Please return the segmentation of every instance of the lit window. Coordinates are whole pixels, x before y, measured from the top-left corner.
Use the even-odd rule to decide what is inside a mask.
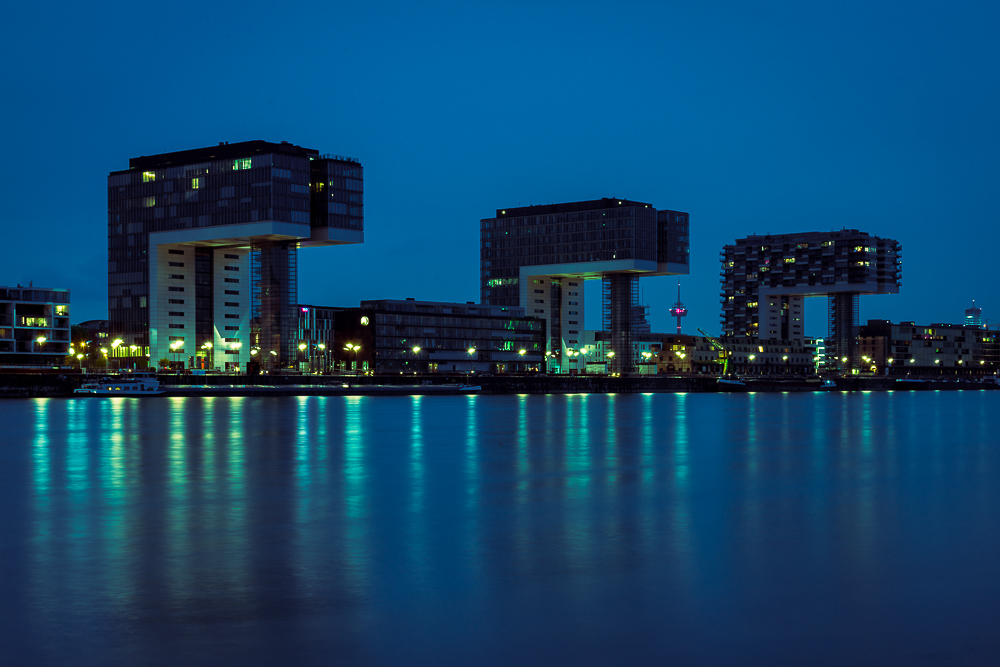
[[[151,182],[155,181],[155,172],[145,171],[147,172],[143,172],[143,182]]]
[[[192,178],[191,181],[191,188],[192,190],[199,189],[200,185],[199,182],[199,178]]]
[[[145,197],[143,201],[145,207],[151,207],[155,206],[156,200],[155,202],[155,197]]]
[[[234,160],[233,167],[234,170],[249,169],[251,168],[251,158],[242,158]]]

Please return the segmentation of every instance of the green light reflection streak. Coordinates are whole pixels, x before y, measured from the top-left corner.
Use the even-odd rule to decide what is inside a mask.
[[[368,584],[371,579],[371,553],[368,518],[366,443],[363,421],[365,409],[370,403],[371,398],[360,396],[349,396],[345,399],[345,436],[343,452],[343,473],[345,532],[345,581],[359,599],[368,599]]]

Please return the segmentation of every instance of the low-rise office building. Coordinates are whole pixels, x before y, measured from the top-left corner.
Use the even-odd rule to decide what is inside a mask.
[[[347,308],[326,306],[300,305],[298,335],[299,367],[303,372],[468,373],[544,372],[546,363],[545,346],[545,320],[525,316],[523,308],[477,304],[386,299],[361,302],[360,307]]]
[[[65,289],[0,286],[0,366],[57,366],[65,364],[70,348],[70,291]]]
[[[355,316],[359,324],[366,318],[364,326],[373,328],[373,363],[375,372],[398,373],[422,372],[497,373],[522,372],[544,372],[546,364],[545,345],[546,339],[545,320],[526,316],[524,307],[421,301],[406,299],[363,301]]]
[[[887,320],[868,320],[867,324],[861,327],[859,345],[865,371],[869,373],[905,376],[977,376],[994,375],[1000,367],[1000,333],[982,327],[951,324],[918,325],[910,321],[893,324]]]

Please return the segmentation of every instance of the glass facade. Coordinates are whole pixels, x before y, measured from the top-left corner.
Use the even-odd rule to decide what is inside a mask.
[[[363,179],[363,168],[355,159],[339,156],[324,156],[312,162],[312,226],[359,230],[364,230],[363,214],[364,206]]]

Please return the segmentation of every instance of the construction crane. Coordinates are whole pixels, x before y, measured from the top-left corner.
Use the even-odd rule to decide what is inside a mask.
[[[723,371],[722,376],[727,375],[730,352],[726,347],[715,338],[699,327],[697,330],[708,340],[713,347],[721,352],[724,360]]]

